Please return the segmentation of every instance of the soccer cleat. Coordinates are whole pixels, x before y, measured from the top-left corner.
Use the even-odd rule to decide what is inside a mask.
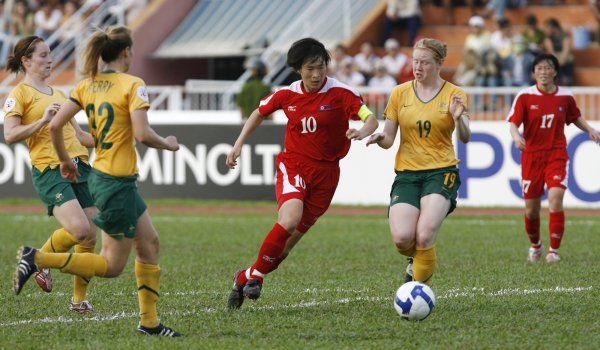
[[[408,260],[408,264],[406,268],[405,277],[405,283],[413,281],[413,259],[414,258],[410,257],[406,260]]]
[[[51,274],[50,269],[45,268],[40,271],[34,273],[34,277],[37,283],[40,287],[40,288],[46,292],[51,292],[52,290],[52,278]]]
[[[182,334],[177,332],[170,328],[165,326],[161,323],[157,327],[153,328],[147,328],[139,324],[137,329],[138,333],[146,335],[152,335],[170,337],[180,337],[184,335]]]
[[[89,313],[94,311],[92,304],[89,301],[85,300],[78,303],[74,303],[73,301],[70,302],[70,306],[69,308],[70,310],[80,314]]]
[[[13,276],[13,289],[16,295],[20,293],[24,285],[34,272],[38,272],[38,268],[34,261],[34,259],[37,249],[29,247],[19,247],[17,254],[17,266],[15,272]]]
[[[248,299],[254,300],[259,298],[261,294],[262,286],[263,282],[261,280],[255,279],[250,279],[243,288],[243,292],[244,296],[250,298]]]
[[[240,308],[243,303],[244,299],[244,295],[243,290],[244,286],[239,285],[237,281],[239,275],[245,271],[243,270],[239,270],[234,274],[233,279],[233,286],[228,299],[228,307],[231,309],[235,309]]]
[[[549,263],[558,263],[561,259],[560,257],[556,251],[549,251],[547,255],[546,256],[546,261]]]
[[[529,248],[527,260],[528,262],[532,262],[534,263],[539,261],[541,257],[542,253],[542,247],[540,244],[540,247],[536,249],[537,248],[531,247]]]

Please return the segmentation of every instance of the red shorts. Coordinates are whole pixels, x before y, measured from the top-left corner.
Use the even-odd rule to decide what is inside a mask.
[[[566,189],[567,179],[568,154],[565,149],[535,152],[529,153],[525,151],[522,155],[522,187],[524,199],[536,199],[542,197],[544,193],[544,183],[548,189],[555,187]]]
[[[305,233],[317,220],[328,209],[338,184],[340,172],[339,166],[337,162],[321,162],[310,160],[283,152],[276,157],[276,197],[279,209],[288,199],[300,199],[303,203],[303,214],[300,222],[297,227],[298,231]]]

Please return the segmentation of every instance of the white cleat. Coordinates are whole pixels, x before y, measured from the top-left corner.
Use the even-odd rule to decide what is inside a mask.
[[[87,313],[93,312],[94,310],[92,305],[89,301],[85,300],[78,303],[73,303],[75,302],[71,301],[69,309],[74,312],[82,314]]]
[[[527,261],[530,262],[534,263],[539,261],[541,259],[542,251],[542,246],[539,246],[541,247],[537,249],[533,247],[530,247],[528,253]]]
[[[546,256],[546,261],[549,263],[556,263],[560,262],[561,259],[557,252],[549,251],[547,255]]]

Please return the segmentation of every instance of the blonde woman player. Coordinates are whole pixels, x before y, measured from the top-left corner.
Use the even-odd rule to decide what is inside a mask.
[[[466,113],[466,95],[460,88],[440,78],[440,70],[447,53],[446,45],[437,40],[427,38],[418,41],[414,46],[412,63],[415,79],[395,87],[390,96],[385,112],[386,119],[383,132],[374,134],[368,140],[367,145],[375,143],[386,150],[393,145],[398,130],[400,130],[400,146],[396,156],[395,166],[396,176],[390,193],[389,223],[393,241],[400,253],[410,258],[405,279],[429,283],[434,272],[436,261],[435,239],[443,221],[455,208],[460,179],[451,134],[456,130],[458,138],[465,144],[470,138],[469,119]]]
[[[90,220],[98,211],[94,204],[87,185],[87,179],[91,169],[88,163],[88,151],[85,146],[93,148],[93,140],[91,135],[82,131],[73,119],[63,129],[68,157],[81,173],[76,184],[61,177],[59,167],[60,161],[53,150],[47,125],[67,98],[62,92],[48,85],[47,80],[51,73],[52,60],[49,47],[42,39],[36,36],[29,36],[20,40],[15,46],[12,54],[7,61],[7,70],[16,74],[23,71],[25,79],[10,92],[4,106],[4,133],[5,141],[10,144],[25,140],[28,146],[32,165],[32,178],[35,189],[47,208],[48,214],[55,217],[62,227],[52,233],[46,243],[40,248],[40,252],[67,252],[73,247],[76,253],[94,252],[97,228]],[[73,295],[70,306],[70,310],[80,313],[93,311],[93,306],[85,299],[89,280],[75,275]],[[52,289],[52,281],[50,271],[46,269],[36,273],[35,279],[43,290],[49,293]]]
[[[60,160],[60,170],[63,177],[75,183],[79,175],[78,170],[68,157],[64,139],[63,126],[80,110],[85,110],[95,142],[96,159],[88,181],[91,194],[100,212],[91,220],[102,229],[102,251],[100,255],[88,253],[83,254],[47,253],[25,246],[19,253],[20,267],[15,277],[15,286],[17,293],[36,268],[58,268],[64,272],[88,278],[93,276],[116,277],[123,271],[132,247],[136,250],[135,268],[140,312],[140,321],[137,331],[142,334],[173,337],[182,335],[160,323],[157,314],[157,304],[160,288],[159,245],[158,233],[154,228],[145,203],[137,191],[137,161],[135,147],[135,139],[150,147],[175,151],[180,147],[175,136],[161,137],[148,125],[147,111],[149,104],[145,83],[140,78],[126,74],[132,60],[132,40],[130,31],[126,27],[118,26],[95,32],[90,38],[85,49],[83,73],[87,78],[78,83],[67,102],[61,108],[50,124],[50,132],[54,147]],[[105,64],[104,71],[98,72],[100,58]]]

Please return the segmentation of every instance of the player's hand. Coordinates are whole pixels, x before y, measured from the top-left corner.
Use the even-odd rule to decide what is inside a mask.
[[[592,130],[591,132],[590,130],[589,136],[592,141],[600,145],[600,133],[598,131],[594,130]]]
[[[384,134],[382,133],[373,133],[369,138],[366,143],[366,146],[368,146],[372,144],[375,144],[379,142],[384,139]]]
[[[52,103],[46,108],[42,117],[43,122],[45,123],[49,123],[54,116],[58,111],[59,110],[61,105],[57,103]]]
[[[346,133],[346,137],[351,140],[361,140],[365,137],[362,137],[359,131],[353,128],[349,128]]]
[[[455,94],[451,96],[451,100],[449,110],[455,121],[457,121],[460,117],[465,111],[465,106],[462,98],[458,95]]]
[[[522,151],[525,149],[525,141],[523,137],[519,135],[513,138],[516,148]]]
[[[241,153],[241,147],[236,147],[234,146],[232,150],[228,153],[226,161],[226,165],[231,169],[234,169],[237,164],[237,160],[239,157]]]
[[[60,163],[60,172],[62,177],[74,183],[77,183],[77,177],[81,176],[80,175],[78,171],[77,167],[70,159],[69,161],[65,161]]]
[[[179,146],[177,138],[174,136],[167,136],[165,139],[167,143],[167,149],[171,151],[177,151],[179,150]]]

